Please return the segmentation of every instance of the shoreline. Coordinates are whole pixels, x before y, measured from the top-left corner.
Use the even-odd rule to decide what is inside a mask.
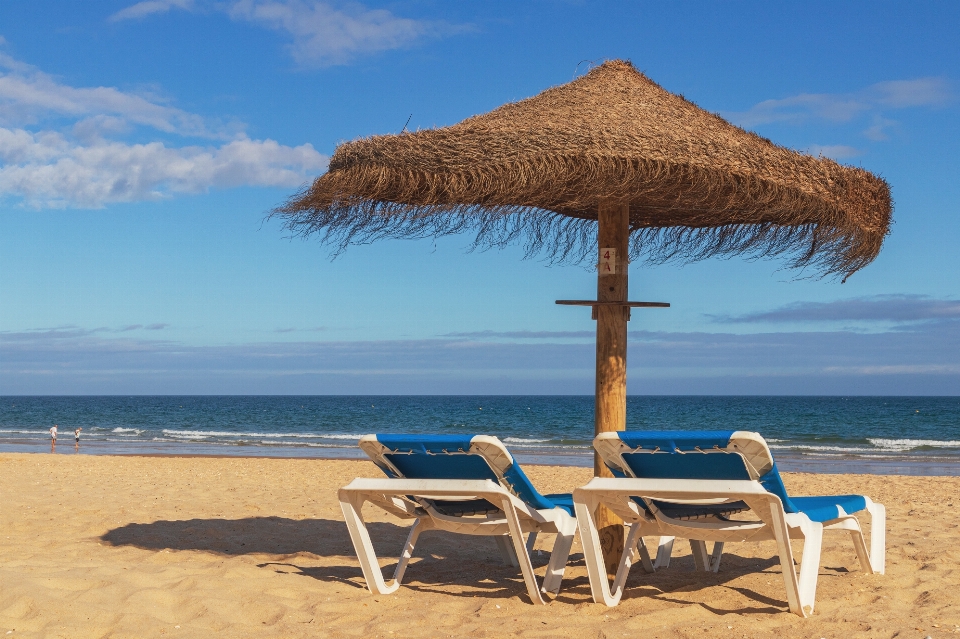
[[[53,455],[67,455],[164,458],[332,460],[368,460],[361,450],[352,446],[315,448],[295,447],[280,450],[261,446],[230,446],[211,444],[173,444],[167,443],[145,446],[141,443],[134,445],[81,440],[78,450],[71,438],[64,438]],[[839,454],[834,455],[793,453],[773,450],[778,467],[785,472],[824,474],[887,475],[943,477],[960,477],[960,458],[913,455],[874,455],[867,457]],[[593,456],[588,451],[539,453],[514,446],[509,448],[518,462],[525,466],[584,468],[593,467]],[[35,441],[12,443],[8,441],[0,443],[0,453],[51,454],[49,443],[42,444]],[[227,452],[225,449],[243,449]]]

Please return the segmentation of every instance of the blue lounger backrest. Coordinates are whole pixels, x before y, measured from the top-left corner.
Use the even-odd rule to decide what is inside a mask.
[[[856,495],[790,498],[767,445],[759,434],[744,431],[627,431],[600,435],[595,442],[608,467],[618,476],[630,475],[647,478],[682,479],[758,480],[765,489],[779,498],[786,513],[805,513],[815,521],[827,521],[840,515],[839,507],[849,514],[866,508],[865,498]],[[679,516],[686,506],[674,505]]]
[[[752,479],[741,455],[721,451],[726,448],[734,431],[711,431],[693,432],[671,431],[626,431],[618,433],[621,440],[632,449],[640,449],[644,452],[625,452],[620,456],[637,477],[681,479],[720,479],[735,480]]]
[[[620,456],[637,477],[687,479],[714,479],[737,480],[752,478],[742,456],[732,451],[724,452],[728,447],[735,431],[624,431],[618,433],[620,440],[632,449],[641,449],[648,452],[624,453]],[[772,467],[757,479],[765,489],[781,498],[786,513],[800,512],[788,495],[774,461]],[[702,451],[713,451],[707,454]]]
[[[535,509],[550,509],[556,506],[537,491],[519,466],[509,457],[510,462],[495,470],[488,459],[471,448],[474,437],[470,435],[412,435],[378,434],[376,440],[390,451],[382,455],[403,477],[421,479],[489,479],[508,488],[512,493]],[[378,464],[390,477],[396,474],[388,467]]]

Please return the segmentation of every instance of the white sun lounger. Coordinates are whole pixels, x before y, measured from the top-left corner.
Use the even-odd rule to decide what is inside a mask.
[[[506,564],[520,567],[531,600],[537,604],[545,603],[540,593],[558,593],[577,526],[571,495],[540,495],[502,444],[496,437],[483,436],[369,435],[360,439],[360,446],[388,477],[381,479],[356,479],[339,491],[339,501],[369,590],[374,594],[390,594],[398,589],[420,533],[434,529],[463,534],[493,536]],[[397,517],[414,520],[390,584],[385,582],[361,513],[363,502],[370,502]],[[557,534],[541,590],[538,586],[529,554],[539,532]]]
[[[614,606],[619,602],[630,566],[640,557],[646,570],[653,570],[642,537],[662,535],[658,564],[667,564],[673,537],[689,538],[697,570],[718,571],[724,542],[776,541],[790,611],[803,617],[813,614],[823,530],[849,531],[863,571],[883,574],[885,565],[885,508],[864,496],[788,497],[767,444],[759,434],[750,432],[605,432],[594,439],[594,447],[616,478],[596,478],[573,494],[594,602]],[[630,527],[624,554],[612,586],[607,578],[593,514],[601,503],[620,515]],[[865,510],[870,516],[870,548],[868,552],[856,513]],[[791,538],[804,541],[799,577],[794,566]],[[712,553],[708,556],[705,541],[715,541]]]

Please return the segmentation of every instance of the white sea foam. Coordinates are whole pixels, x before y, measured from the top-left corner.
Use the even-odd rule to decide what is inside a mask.
[[[876,454],[859,454],[855,456],[858,459],[868,459],[889,460],[892,458],[888,455]],[[837,455],[836,453],[808,452],[806,456],[813,457],[817,457],[832,458],[836,459]]]
[[[512,437],[508,437],[503,440],[504,443],[526,444],[531,443],[543,443],[550,442],[550,439],[533,439]]]
[[[296,442],[274,441],[263,440],[258,443],[265,445],[290,446],[322,448],[335,448],[354,449],[354,446],[332,444],[309,442]]]
[[[130,428],[116,427],[111,432],[119,434],[132,433],[136,435],[139,435],[143,433],[143,430],[134,428]]]
[[[828,452],[850,453],[871,452],[876,452],[877,449],[873,448],[850,446],[832,446],[805,444],[794,444],[792,445],[774,445],[770,446],[771,449],[786,450],[794,450]]]
[[[363,436],[356,434],[333,434],[311,433],[270,433],[248,432],[206,431],[192,431],[163,429],[162,434],[178,438],[196,439],[203,438],[266,438],[321,439],[344,440],[358,440]]]
[[[903,452],[922,447],[939,448],[960,448],[960,441],[954,440],[945,441],[937,440],[909,439],[893,439],[869,438],[868,441],[873,445],[883,451],[896,452]]]
[[[872,447],[856,446],[821,445],[805,443],[798,443],[782,445],[771,445],[770,449],[781,450],[791,450],[829,453],[876,453],[880,452],[893,453],[907,452],[922,447],[952,449],[960,448],[960,441],[952,440],[948,441],[934,440],[867,438]]]
[[[0,434],[33,434],[44,435],[49,433],[49,430],[34,430],[12,429],[0,429]]]
[[[533,449],[542,450],[552,450],[556,451],[577,450],[583,449],[586,450],[592,449],[592,446],[586,445],[578,445],[574,444],[570,445],[564,444],[525,444],[523,445],[517,445],[513,447],[520,450],[529,450]]]

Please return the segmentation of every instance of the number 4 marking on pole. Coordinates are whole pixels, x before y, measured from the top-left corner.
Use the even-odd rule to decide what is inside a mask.
[[[600,248],[600,260],[598,265],[599,273],[602,275],[609,275],[616,274],[616,248]]]

